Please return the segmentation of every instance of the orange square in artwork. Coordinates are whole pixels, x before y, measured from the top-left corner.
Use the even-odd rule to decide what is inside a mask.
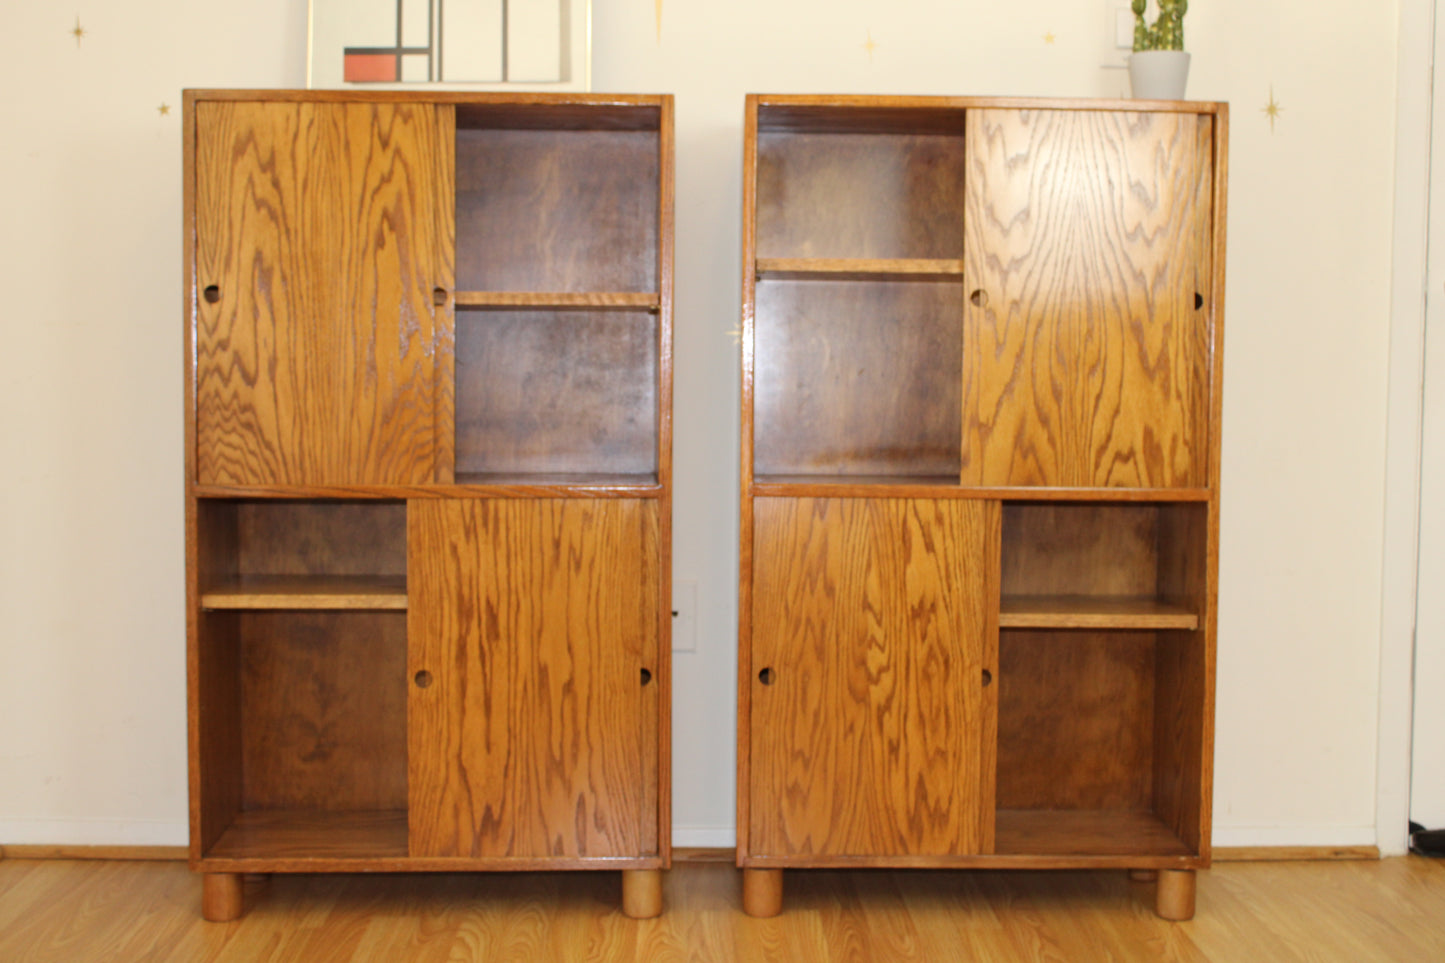
[[[360,54],[346,53],[344,57],[344,66],[343,79],[347,82],[393,82],[397,80],[396,71],[397,57],[393,54]]]

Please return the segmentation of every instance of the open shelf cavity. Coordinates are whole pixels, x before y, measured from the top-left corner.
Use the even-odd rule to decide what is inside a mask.
[[[757,140],[756,249],[759,271],[832,271],[869,276],[880,273],[961,276],[966,155],[960,114],[952,129],[920,133],[850,127],[842,111],[832,129],[784,130],[760,129]]]
[[[1203,771],[1206,640],[1202,616],[1207,606],[1204,572],[1208,506],[1200,503],[1076,503],[1018,502],[1003,504],[999,626],[996,799],[996,852],[1002,855],[1059,854],[1098,856],[1178,856],[1198,852],[1198,773]]]
[[[284,861],[289,860],[370,860],[407,857],[408,853],[407,810],[333,812],[310,810],[269,810],[241,812],[206,854],[207,859]]]
[[[456,477],[458,484],[487,484],[487,477],[522,480],[521,476],[564,477],[571,483],[607,484],[620,475],[645,484],[655,482],[658,460],[658,344],[656,316],[642,311],[549,310],[468,311],[458,317],[456,336]]]
[[[754,327],[754,476],[824,476],[831,482],[865,484],[864,478],[900,484],[957,483],[960,461],[961,286],[901,281],[878,282],[769,280],[757,284]]]
[[[199,506],[203,553],[200,563],[200,604],[205,610],[404,610],[406,606],[406,520],[404,503],[377,501],[304,501],[278,500],[203,500]]]
[[[658,259],[660,144],[658,129],[531,129],[484,126],[494,117],[476,112],[458,115],[456,138],[456,288],[463,292],[528,292],[532,293],[658,292]]]

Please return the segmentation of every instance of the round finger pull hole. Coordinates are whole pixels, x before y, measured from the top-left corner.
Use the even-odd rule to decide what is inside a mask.
[[[648,685],[651,681],[653,676],[650,670],[646,668],[642,668],[640,672],[641,684],[644,686]]]
[[[220,299],[220,294],[219,287],[213,284],[205,287],[203,293],[204,298],[207,303],[216,304]]]
[[[990,685],[992,681],[992,673],[987,669],[982,670],[982,682],[984,686]]]
[[[759,672],[758,677],[760,682],[765,685],[771,685],[774,680],[774,671],[770,668],[764,668]]]
[[[1197,311],[1202,308],[1204,304],[1204,297],[1197,291],[1194,296],[1194,306]]]
[[[971,303],[978,307],[986,307],[988,303],[988,297],[985,291],[981,289],[976,289],[971,293],[970,298]]]
[[[414,682],[418,688],[426,688],[430,686],[432,682],[432,676],[430,672],[425,670],[421,670],[416,673],[414,677]]]
[[[439,287],[434,289],[433,294],[434,305],[439,306],[444,306],[447,302],[447,291]]]

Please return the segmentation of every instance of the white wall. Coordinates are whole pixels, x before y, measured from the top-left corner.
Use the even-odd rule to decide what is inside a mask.
[[[0,280],[4,341],[0,357],[0,842],[176,843],[186,838],[182,582],[180,198],[179,90],[188,86],[298,86],[304,81],[305,0],[141,0],[120,6],[34,0],[0,6],[9,55],[0,62]],[[1396,52],[1394,0],[1364,15],[1348,0],[1206,0],[1189,13],[1186,38],[1195,58],[1190,96],[1233,102],[1216,783],[1216,844],[1346,844],[1373,843]],[[655,0],[594,0],[594,90],[677,94],[677,337],[675,578],[699,583],[699,650],[676,656],[674,809],[677,845],[732,843],[736,544],[737,320],[739,303],[742,97],[747,92],[939,93],[1086,96],[1120,94],[1122,75],[1103,69],[1110,1],[914,2],[737,0],[708,5],[665,0],[659,43]],[[1273,135],[1263,111],[1271,86],[1283,110]],[[77,9],[86,32],[78,50],[70,33]]]

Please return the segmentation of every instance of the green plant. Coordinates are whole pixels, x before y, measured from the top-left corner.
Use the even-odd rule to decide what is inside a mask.
[[[1147,0],[1132,0],[1131,7],[1135,16],[1134,51],[1167,50],[1183,50],[1183,20],[1188,8],[1188,0],[1158,0],[1158,14],[1152,27],[1148,25],[1145,18]]]

